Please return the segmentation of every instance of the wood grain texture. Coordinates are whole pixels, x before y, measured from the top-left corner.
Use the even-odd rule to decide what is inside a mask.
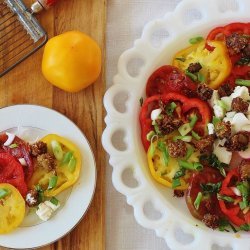
[[[97,171],[97,183],[95,195],[92,203],[87,213],[83,219],[72,232],[57,242],[48,246],[41,248],[43,250],[97,250],[105,249],[105,236],[104,232],[105,212],[104,205],[105,185],[105,155],[101,145],[101,136],[104,124],[103,119],[104,114],[102,100],[105,88],[105,81],[104,66],[100,77],[97,82],[81,92],[72,94],[63,91],[54,87],[43,78],[41,71],[41,64],[43,48],[9,73],[0,79],[0,107],[15,104],[28,103],[41,105],[52,108],[64,114],[77,124],[87,137],[90,143],[96,159]],[[60,0],[58,4],[46,12],[39,14],[38,18],[42,25],[48,33],[50,37],[69,30],[79,30],[85,32],[95,39],[102,49],[103,57],[105,59],[105,42],[106,0]],[[30,0],[23,1],[29,6],[32,1]],[[0,247],[0,250],[5,249]]]

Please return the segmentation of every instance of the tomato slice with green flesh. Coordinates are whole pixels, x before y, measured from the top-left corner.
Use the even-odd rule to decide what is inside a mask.
[[[24,175],[23,168],[21,165],[10,153],[6,152],[0,152],[0,183],[8,183],[16,187],[22,195],[24,197],[26,196],[27,190],[27,184],[26,186]]]
[[[147,97],[149,97],[155,95],[160,95],[165,94],[170,92],[174,92],[179,93],[185,95],[189,97],[196,97],[197,95],[196,91],[197,85],[196,83],[195,83],[188,77],[184,74],[176,67],[169,65],[164,65],[156,70],[156,71],[152,73],[147,82],[146,89],[146,93]]]
[[[216,194],[213,193],[205,196],[204,195],[202,199],[198,209],[195,208],[194,203],[196,199],[199,192],[202,192],[201,184],[213,183],[217,183],[222,181],[223,179],[222,175],[218,172],[220,171],[207,167],[206,167],[200,172],[194,172],[190,180],[190,184],[187,190],[185,198],[186,198],[186,203],[191,214],[196,218],[200,220],[202,220],[204,216],[204,215],[209,213],[212,214],[217,215],[221,218],[221,213],[219,205]]]
[[[3,143],[7,140],[8,136],[5,134],[1,134],[0,137],[0,144],[2,144],[2,149],[7,152],[9,153],[17,159],[24,158],[27,164],[27,166],[23,167],[24,172],[25,176],[25,180],[28,181],[31,177],[33,173],[34,169],[32,158],[30,154],[30,149],[29,144],[20,138],[16,136],[15,137],[14,142],[13,140],[12,145],[16,145],[14,147],[4,146],[3,147]]]
[[[223,200],[219,200],[219,204],[222,212],[226,215],[229,220],[237,226],[239,226],[250,223],[249,222],[250,215],[250,211],[248,211],[245,215],[243,212],[240,208],[239,203],[235,204],[234,202],[227,202]],[[240,176],[238,170],[238,168],[234,168],[228,173],[226,177],[222,183],[220,194],[228,196],[234,199],[239,199],[232,190],[231,187],[232,187],[236,186],[237,182],[240,182]]]
[[[154,129],[152,125],[151,114],[152,110],[159,108],[159,103],[160,99],[165,105],[172,102],[177,102],[181,104],[181,112],[182,118],[185,124],[187,121],[187,114],[195,112],[199,118],[194,127],[194,131],[195,131],[201,134],[206,134],[207,130],[206,127],[207,123],[211,120],[211,110],[207,103],[197,98],[190,98],[178,93],[170,92],[163,95],[157,95],[147,98],[144,102],[140,112],[139,119],[141,127],[141,139],[146,152],[150,144],[146,137],[148,133]]]

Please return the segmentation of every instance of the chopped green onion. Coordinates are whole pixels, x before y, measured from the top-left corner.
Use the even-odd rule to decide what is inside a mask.
[[[198,81],[201,83],[204,83],[205,81],[205,77],[202,73],[198,72],[197,77],[198,77]]]
[[[220,191],[222,183],[220,182],[216,183],[207,183],[205,184],[201,183],[200,185],[203,193],[218,193]]]
[[[194,206],[196,210],[198,210],[201,202],[202,200],[203,195],[201,194],[203,193],[199,192],[194,202]]]
[[[247,182],[242,182],[237,185],[237,188],[240,192],[242,196],[242,202],[240,202],[240,207],[242,210],[249,206],[249,186]]]
[[[197,162],[191,163],[193,162],[189,162],[182,160],[180,160],[178,161],[180,168],[183,168],[191,170],[195,170],[199,171],[203,169],[203,165],[201,163]]]
[[[52,197],[50,200],[50,202],[56,206],[59,204],[59,200],[55,197]]]
[[[180,140],[186,142],[191,142],[192,138],[192,136],[175,136],[173,139],[173,141],[177,142],[175,141]]]
[[[175,187],[181,186],[181,183],[179,178],[175,179],[173,179],[172,182],[172,188],[177,188]]]
[[[240,229],[246,231],[250,231],[250,224],[244,224],[240,226]]]
[[[63,157],[61,164],[62,165],[68,164],[73,155],[73,152],[72,151],[68,151],[68,153],[67,151]]]
[[[58,177],[59,176],[51,176],[49,180],[49,184],[47,189],[50,190],[54,188],[54,186],[55,188],[57,183]]]
[[[154,135],[151,139],[150,148],[149,146],[149,151],[148,151],[151,158],[154,156],[156,148],[154,142],[153,141]]]
[[[192,130],[192,135],[194,139],[199,140],[202,138],[197,134],[199,133],[197,133],[193,131]]]
[[[157,124],[156,122],[153,126],[154,126],[154,131],[155,129],[156,134],[160,135],[161,133],[161,132],[158,125]]]
[[[68,168],[71,173],[73,173],[75,170],[77,162],[76,158],[73,156],[72,156],[68,164]]]
[[[195,37],[191,38],[189,40],[190,45],[191,44],[196,44],[204,40],[204,38],[200,36]]]
[[[236,201],[231,197],[224,195],[220,195],[222,194],[217,193],[217,199],[220,200],[226,201],[231,203],[232,202]]]
[[[199,80],[198,79],[197,75],[196,75],[192,73],[187,70],[185,70],[186,77],[187,75],[191,80],[195,81]]]
[[[171,102],[168,106],[167,104],[166,111],[166,112],[168,115],[172,115],[174,111],[177,106],[175,102]]]
[[[189,123],[191,128],[193,128],[198,120],[198,118],[196,114],[195,114],[191,116],[190,123]]]
[[[194,148],[191,146],[190,145],[187,149],[187,154],[186,152],[185,160],[188,160],[190,158],[194,151]]]
[[[142,96],[139,100],[140,106],[144,105],[143,104],[143,98]]]
[[[179,133],[183,136],[187,135],[192,129],[189,123],[188,123],[181,125],[178,129]]]
[[[185,58],[181,57],[177,57],[174,59],[182,62],[185,62],[187,60]]]
[[[231,110],[230,109],[226,103],[222,100],[218,100],[217,103],[221,108],[227,111],[227,110]]]
[[[167,166],[169,161],[169,154],[165,144],[161,141],[158,141],[157,148],[161,151],[163,155],[164,165]]]
[[[183,169],[178,170],[175,174],[173,178],[174,179],[178,179],[183,176],[185,175],[186,170],[182,168]]]
[[[148,141],[152,141],[151,140],[154,135],[156,135],[154,131],[150,131],[147,135],[146,137]]]
[[[213,116],[212,122],[215,127],[217,123],[221,122],[221,119],[215,116]]]
[[[35,188],[38,193],[38,202],[39,204],[44,201],[44,192],[40,185],[39,184],[35,186]]]
[[[0,199],[1,199],[5,197],[10,194],[10,190],[4,188],[0,188]]]
[[[250,87],[250,80],[238,79],[236,79],[235,82],[235,84],[239,85],[244,86]]]
[[[60,143],[55,140],[52,140],[51,143],[52,150],[54,155],[57,160],[61,161],[63,158],[63,151]]]
[[[9,144],[9,148],[14,149],[12,148],[17,148],[19,145],[15,143],[10,145]]]

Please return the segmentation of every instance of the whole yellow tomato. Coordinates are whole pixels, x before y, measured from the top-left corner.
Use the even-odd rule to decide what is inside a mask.
[[[59,88],[69,92],[77,92],[93,83],[99,76],[101,69],[101,49],[95,41],[87,35],[78,31],[70,31],[54,37],[49,40],[46,45],[44,51],[42,63],[42,70],[43,74],[48,81]]]

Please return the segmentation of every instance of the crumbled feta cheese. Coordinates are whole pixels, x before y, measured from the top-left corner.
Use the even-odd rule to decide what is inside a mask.
[[[214,134],[214,129],[215,131],[214,125],[212,123],[208,123],[207,125],[208,133],[209,135]]]
[[[218,105],[214,105],[213,108],[215,116],[221,119],[225,116],[225,111],[222,107]]]
[[[49,201],[45,201],[44,203],[54,211],[55,211],[60,207],[60,203],[58,201],[58,205],[56,205]]]
[[[8,137],[8,139],[4,142],[4,146],[8,146],[11,145],[15,138],[15,134],[10,133],[6,132],[6,134]]]
[[[223,100],[223,104],[224,103],[226,107],[226,111],[230,111],[231,110],[232,98],[228,96],[224,97],[222,97],[221,100],[222,102]]]
[[[156,109],[151,112],[151,120],[154,121],[158,118],[162,111],[160,108],[158,109]]]
[[[231,95],[231,97],[232,99],[237,97],[241,97],[244,101],[249,101],[250,99],[248,88],[244,86],[237,86],[234,90],[234,91]]]
[[[248,125],[250,124],[250,122],[247,118],[243,113],[239,113],[235,114],[233,118],[231,123],[232,125],[232,127],[235,133],[239,132],[240,131],[241,131],[243,126]]]
[[[236,112],[234,111],[230,111],[232,112],[227,112],[226,115],[227,118],[233,118],[235,116]]]
[[[38,206],[38,210],[37,208],[36,213],[41,220],[46,221],[51,217],[53,213],[53,209],[45,204],[46,203],[40,203]]]
[[[217,104],[217,102],[219,99],[219,95],[217,90],[214,90],[211,98],[209,102],[210,106],[212,107]]]
[[[218,140],[216,140],[213,153],[218,157],[219,161],[223,162],[224,163],[229,164],[231,160],[232,156],[232,152],[226,151],[228,150],[224,147],[220,146],[220,141]]]

